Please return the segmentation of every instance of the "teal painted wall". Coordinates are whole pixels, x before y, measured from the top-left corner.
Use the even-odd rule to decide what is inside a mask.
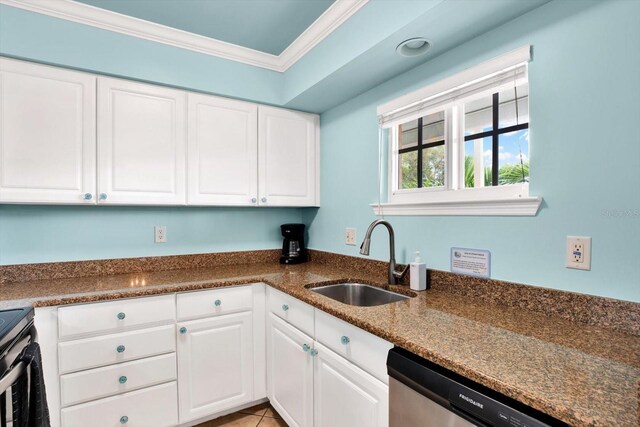
[[[8,264],[144,256],[274,248],[281,246],[279,225],[288,222],[300,222],[301,209],[116,207],[16,206],[0,205],[0,264]],[[281,96],[282,75],[275,72],[82,25],[0,5],[0,55],[10,56],[90,71],[268,103],[278,103]],[[168,229],[168,243],[154,244],[154,225],[166,225]]]
[[[282,96],[283,75],[277,72],[121,34],[100,29],[11,7],[0,5],[0,55],[8,56],[99,73],[223,95],[236,98],[271,104],[279,104]]]
[[[161,207],[24,206],[0,205],[0,264],[8,264],[168,255],[279,248],[282,241],[279,225],[288,222],[301,222],[301,209],[281,208],[217,208]],[[168,242],[157,245],[154,241],[154,225],[167,225]]]
[[[322,208],[302,214],[306,221],[313,221],[310,231],[310,247],[352,255],[358,255],[358,247],[344,245],[344,227],[356,227],[359,241],[374,216],[369,204],[377,200],[378,135],[376,113],[377,105],[525,44],[533,44],[533,60],[530,64],[531,160],[531,194],[544,196],[543,208],[536,217],[388,217],[395,229],[399,261],[408,262],[414,250],[420,250],[429,268],[449,270],[449,247],[457,246],[489,249],[492,253],[492,274],[494,278],[640,302],[640,263],[637,258],[640,239],[640,189],[638,178],[640,167],[640,79],[637,74],[640,67],[640,2],[629,0],[605,1],[562,1],[549,3],[386,82],[321,115],[321,166]],[[593,236],[592,271],[569,270],[564,267],[565,238],[568,234]],[[383,228],[374,232],[371,254],[373,258],[388,259],[388,243]]]

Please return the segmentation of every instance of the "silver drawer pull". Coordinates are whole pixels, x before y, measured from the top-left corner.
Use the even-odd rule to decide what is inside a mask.
[[[123,353],[125,350],[125,346],[123,345],[119,345],[116,349],[118,353]]]

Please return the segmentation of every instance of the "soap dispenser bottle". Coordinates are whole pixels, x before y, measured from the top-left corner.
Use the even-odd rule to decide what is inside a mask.
[[[427,286],[427,279],[426,264],[422,262],[420,256],[420,252],[416,250],[414,261],[410,263],[410,288],[415,291],[422,291],[426,290]]]

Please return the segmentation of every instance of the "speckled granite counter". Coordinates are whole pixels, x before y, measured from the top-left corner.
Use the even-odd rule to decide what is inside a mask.
[[[357,280],[373,283],[380,281],[380,275],[352,268],[338,268],[326,263],[313,262],[296,266],[282,266],[274,262],[255,264],[239,264],[208,268],[7,283],[0,284],[0,308],[30,305],[42,306],[86,302],[200,289],[261,281],[469,378],[573,425],[582,426],[638,426],[640,422],[640,337],[606,328],[578,323],[529,310],[488,302],[436,288],[401,302],[374,307],[357,307],[345,305],[309,291],[307,287],[336,280]],[[402,286],[401,291],[407,293],[407,288]]]

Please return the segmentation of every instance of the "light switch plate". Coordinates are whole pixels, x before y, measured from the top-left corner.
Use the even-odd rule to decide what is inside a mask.
[[[587,270],[591,270],[591,237],[577,236],[567,236],[566,243],[566,259],[565,266],[568,268]]]

